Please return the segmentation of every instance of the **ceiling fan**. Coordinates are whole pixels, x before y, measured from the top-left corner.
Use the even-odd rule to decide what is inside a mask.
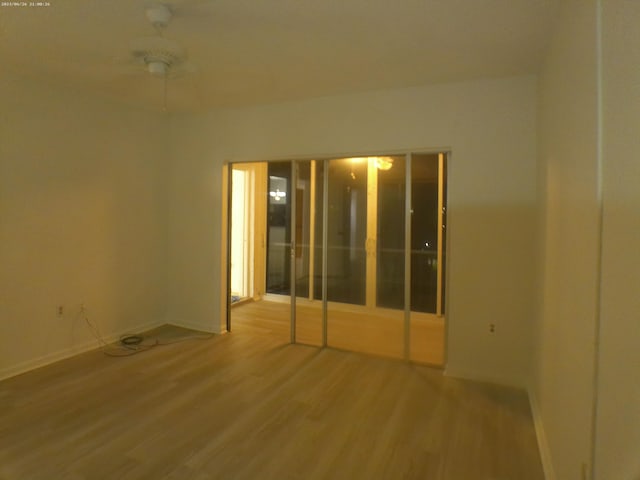
[[[156,31],[156,35],[137,38],[132,40],[129,44],[130,59],[138,66],[143,66],[150,76],[162,79],[164,83],[163,96],[163,110],[167,111],[167,83],[170,78],[177,78],[197,71],[197,69],[188,59],[186,51],[179,43],[164,36],[164,32],[167,28],[173,16],[173,7],[162,3],[151,3],[146,6],[145,11],[146,18]]]

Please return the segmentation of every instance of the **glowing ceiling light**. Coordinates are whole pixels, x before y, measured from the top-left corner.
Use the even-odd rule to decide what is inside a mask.
[[[387,156],[385,157],[373,157],[374,159],[375,165],[379,170],[386,171],[392,168],[393,162],[393,158]]]
[[[277,191],[270,191],[269,194],[270,197],[274,198],[275,201],[279,201],[284,198],[286,197],[286,192],[282,192],[278,189],[275,190]]]
[[[377,169],[385,171],[391,169],[394,161],[393,157],[386,156],[381,157],[352,157],[347,159],[353,164],[359,164],[365,162],[372,163]]]

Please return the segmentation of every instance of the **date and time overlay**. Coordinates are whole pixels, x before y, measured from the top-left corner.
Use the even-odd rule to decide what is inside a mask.
[[[0,3],[0,8],[6,7],[9,8],[13,7],[14,8],[27,8],[31,7],[36,8],[48,7],[52,6],[51,1],[12,1],[2,0]]]

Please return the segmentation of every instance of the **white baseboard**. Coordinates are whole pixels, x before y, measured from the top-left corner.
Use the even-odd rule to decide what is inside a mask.
[[[215,324],[207,328],[202,326],[204,325],[193,322],[187,321],[182,319],[176,320],[175,319],[166,322],[167,324],[175,326],[208,333],[217,334],[221,334],[221,331],[216,331]],[[227,332],[222,332],[223,333]]]
[[[444,371],[444,375],[450,377],[488,383],[489,383],[528,390],[526,384],[521,380],[517,380],[512,377],[487,374],[486,373],[470,371],[447,366]]]
[[[29,360],[7,367],[0,368],[0,380],[2,380],[25,373],[31,370],[45,366],[50,364],[88,351],[98,349],[101,345],[97,339],[95,339],[79,344]],[[129,333],[146,331],[160,326],[165,323],[156,321],[135,326],[119,332],[109,334],[103,337],[105,342],[110,343],[117,341],[123,335]]]
[[[556,477],[551,458],[550,450],[543,423],[541,414],[537,400],[530,387],[528,393],[537,439],[540,454],[545,477],[546,480],[556,480]]]
[[[529,385],[524,385],[522,381],[517,381],[512,378],[489,375],[485,375],[479,372],[467,371],[459,369],[446,367],[444,375],[451,377],[496,384],[519,388],[526,389],[529,400],[542,464],[545,477],[545,480],[556,480],[556,477],[551,458],[550,449],[545,432],[540,410],[536,398]]]

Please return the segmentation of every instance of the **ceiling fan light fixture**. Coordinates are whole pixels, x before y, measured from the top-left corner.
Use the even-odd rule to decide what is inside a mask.
[[[390,170],[392,168],[394,160],[392,157],[386,156],[384,157],[375,157],[375,165],[379,170],[386,171]]]
[[[152,60],[147,62],[147,69],[149,73],[153,76],[158,77],[164,77],[168,74],[169,65],[163,61],[157,60]]]

